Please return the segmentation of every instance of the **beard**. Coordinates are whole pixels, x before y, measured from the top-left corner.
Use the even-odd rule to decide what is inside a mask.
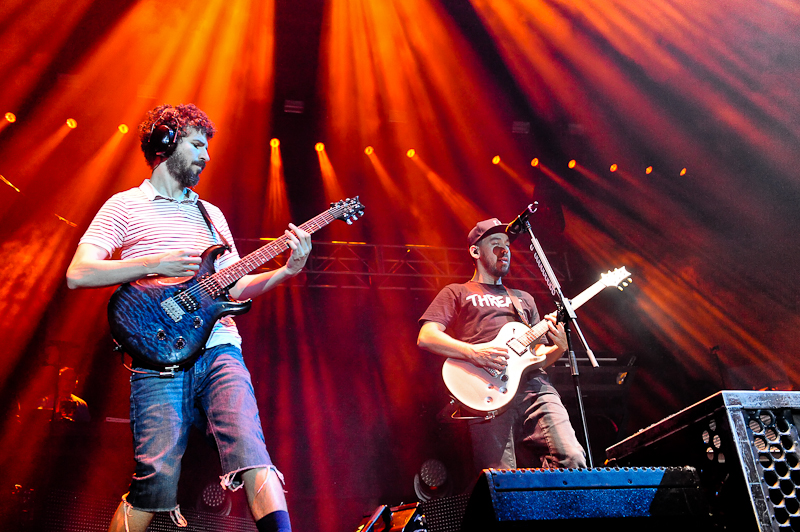
[[[168,170],[171,175],[182,186],[186,188],[191,188],[199,183],[199,175],[204,167],[204,162],[200,161],[193,163],[189,162],[183,155],[177,153],[167,159],[166,164]],[[198,164],[199,168],[194,168],[194,164]]]
[[[493,264],[483,256],[478,260],[481,260],[485,271],[494,277],[501,278],[505,276],[509,273],[510,267],[510,260],[506,263],[501,263],[497,258]]]

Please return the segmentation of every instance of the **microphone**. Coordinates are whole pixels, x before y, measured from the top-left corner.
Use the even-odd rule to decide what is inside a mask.
[[[530,215],[536,212],[538,208],[538,202],[536,201],[533,203],[528,205],[524,211],[511,222],[507,226],[505,232],[510,235],[517,235],[523,232],[525,227],[525,223]]]

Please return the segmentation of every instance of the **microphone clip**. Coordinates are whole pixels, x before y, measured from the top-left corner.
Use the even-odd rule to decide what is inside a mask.
[[[521,233],[525,230],[525,224],[530,216],[538,210],[538,202],[536,201],[527,206],[525,210],[510,223],[506,226],[506,233],[510,235],[517,235]]]

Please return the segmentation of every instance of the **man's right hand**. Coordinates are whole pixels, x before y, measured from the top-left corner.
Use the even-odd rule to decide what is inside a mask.
[[[201,262],[201,257],[202,251],[195,249],[185,249],[145,256],[143,260],[145,267],[152,273],[168,277],[188,277],[194,275],[199,269]]]
[[[121,260],[111,260],[108,252],[96,245],[85,243],[79,245],[67,271],[67,284],[70,289],[107,287],[133,281],[154,274],[170,277],[192,277],[200,268],[202,251],[194,249],[186,249]]]
[[[504,370],[508,363],[507,361],[509,357],[507,347],[495,346],[484,344],[476,344],[471,346],[471,352],[467,356],[470,362],[478,367],[500,371]]]

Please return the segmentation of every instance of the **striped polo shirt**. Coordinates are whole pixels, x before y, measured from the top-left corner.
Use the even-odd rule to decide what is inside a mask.
[[[119,250],[121,259],[135,258],[147,255],[183,249],[194,249],[203,250],[215,244],[221,244],[222,240],[209,229],[197,205],[198,195],[190,189],[185,189],[184,200],[174,200],[160,195],[148,178],[140,186],[115,194],[101,207],[78,244],[92,244],[104,249],[111,257]],[[204,200],[205,206],[216,229],[220,231],[232,248],[231,252],[225,252],[214,262],[217,271],[238,261],[239,257],[227,222],[222,212],[215,206]],[[240,347],[241,339],[233,319],[227,315],[216,323],[206,345],[207,348],[227,343]]]

